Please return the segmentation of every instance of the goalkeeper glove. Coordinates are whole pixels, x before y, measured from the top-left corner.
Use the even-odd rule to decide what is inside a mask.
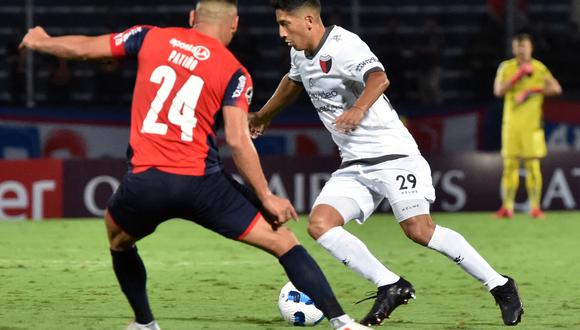
[[[523,91],[517,95],[516,96],[515,101],[516,99],[516,104],[521,104],[528,100],[531,96],[535,94],[539,94],[543,93],[543,89],[538,87],[534,87],[536,88],[531,88],[527,90]]]
[[[510,81],[510,85],[512,86],[516,84],[519,80],[525,76],[529,76],[531,75],[533,71],[533,66],[529,63],[527,62],[520,65],[519,69]]]

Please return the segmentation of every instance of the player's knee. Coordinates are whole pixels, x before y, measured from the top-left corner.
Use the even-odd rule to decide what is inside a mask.
[[[539,172],[541,175],[540,168],[540,164],[539,160],[535,159],[530,159],[532,160],[527,160],[524,162],[524,166],[526,170],[526,175],[535,175]]]
[[[430,217],[421,216],[417,216],[408,219],[400,223],[407,237],[416,243],[425,246],[428,244],[432,237],[433,233],[435,229],[435,224],[431,221]]]
[[[339,212],[336,206],[329,204],[320,204],[315,206],[309,216],[308,232],[311,237],[316,240],[329,230],[335,227],[344,225],[343,215]],[[359,208],[354,201],[347,198],[338,198],[342,204],[354,203],[354,205],[349,205],[350,209],[356,209],[356,212],[359,212]]]
[[[270,250],[274,252],[278,257],[286,253],[295,246],[299,244],[299,243],[294,233],[287,228],[281,226],[276,232],[276,238],[270,242]]]
[[[504,174],[510,174],[515,171],[518,171],[519,167],[519,160],[515,159],[505,159],[504,162]]]
[[[123,251],[131,248],[135,243],[136,239],[131,236],[123,231],[113,220],[111,215],[107,212],[105,216],[105,221],[109,243],[110,249],[116,251]]]
[[[136,242],[136,240],[127,234],[123,232],[120,232],[115,235],[111,236],[109,243],[110,247],[111,250],[118,251],[124,251],[129,249],[133,247]]]
[[[316,240],[329,230],[337,226],[329,219],[323,216],[319,215],[310,216],[308,227],[307,230],[309,234],[312,238]]]

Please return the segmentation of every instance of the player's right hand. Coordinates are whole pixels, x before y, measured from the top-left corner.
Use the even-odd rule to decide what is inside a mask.
[[[30,29],[29,29],[27,33],[23,38],[20,44],[19,45],[19,49],[25,48],[34,49],[34,46],[38,41],[50,38],[50,36],[42,27],[38,26],[35,27]]]
[[[275,195],[271,194],[262,200],[263,214],[264,218],[269,222],[274,229],[276,229],[291,219],[298,220],[298,216],[294,208],[289,200],[279,197]]]
[[[526,62],[522,64],[521,64],[519,68],[523,75],[529,75],[533,73],[533,67],[531,63],[527,62]]]
[[[530,76],[533,72],[533,67],[531,63],[527,62],[525,62],[520,65],[518,70],[511,80],[511,85],[513,86],[525,76]]]
[[[248,116],[249,125],[250,133],[252,138],[255,139],[262,135],[267,127],[269,126],[270,122],[262,119],[260,117],[257,113],[249,113]]]
[[[533,67],[531,63],[527,62],[521,64],[518,70],[514,76],[512,78],[510,82],[511,86],[513,86],[525,76],[530,76],[533,72]]]

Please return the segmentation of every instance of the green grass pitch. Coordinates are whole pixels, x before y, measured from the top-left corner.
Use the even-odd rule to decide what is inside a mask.
[[[123,329],[132,318],[130,309],[118,287],[111,268],[104,227],[102,221],[81,219],[65,221],[17,222],[0,221],[0,330],[56,329],[60,330],[99,329]],[[148,283],[150,299],[156,317],[164,330],[195,329],[291,329],[279,317],[276,305],[279,290],[287,281],[281,267],[274,258],[261,251],[220,237],[196,225],[183,221],[170,221],[160,226],[155,234],[139,243],[140,252],[148,269]],[[580,329],[580,212],[549,212],[545,220],[533,220],[524,214],[507,221],[493,219],[489,213],[434,214],[435,221],[461,232],[498,271],[511,275],[517,280],[525,307],[524,319],[517,329]],[[364,240],[381,261],[413,283],[417,291],[417,300],[399,308],[381,329],[503,329],[499,311],[492,298],[482,286],[450,261],[435,252],[416,245],[407,239],[391,216],[375,216],[362,226],[352,223],[346,227]],[[306,220],[303,216],[302,222],[290,224],[301,241],[321,265],[344,308],[352,317],[360,318],[369,309],[372,301],[354,305],[373,286],[335,260],[306,235]],[[317,328],[329,328],[328,322],[324,320]]]

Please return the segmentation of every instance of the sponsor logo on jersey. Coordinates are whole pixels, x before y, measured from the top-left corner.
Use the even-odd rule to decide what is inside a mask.
[[[208,60],[211,55],[210,51],[207,47],[200,45],[196,46],[179,40],[174,38],[172,38],[169,42],[172,47],[181,49],[189,52],[197,59],[201,61]]]
[[[323,113],[326,112],[333,112],[342,111],[343,109],[343,107],[330,104],[326,104],[324,105],[316,108],[317,112]]]
[[[313,100],[331,99],[339,95],[337,91],[333,90],[331,91],[326,91],[310,92],[308,93],[310,98]]]
[[[322,70],[324,73],[328,73],[331,70],[332,66],[332,57],[329,55],[321,55],[319,59],[320,66]]]
[[[372,63],[379,62],[377,58],[376,57],[372,57],[372,58],[367,59],[361,62],[356,66],[356,70],[357,72],[361,72],[365,66]]]
[[[125,42],[132,36],[142,31],[142,27],[135,27],[123,33],[120,33],[114,36],[115,44],[115,46],[118,46]]]
[[[232,98],[237,98],[241,96],[243,91],[246,84],[247,78],[243,75],[241,75],[238,79],[238,84],[232,95]]]
[[[311,89],[315,84],[315,82],[313,78],[309,78],[308,80],[308,84]]]

